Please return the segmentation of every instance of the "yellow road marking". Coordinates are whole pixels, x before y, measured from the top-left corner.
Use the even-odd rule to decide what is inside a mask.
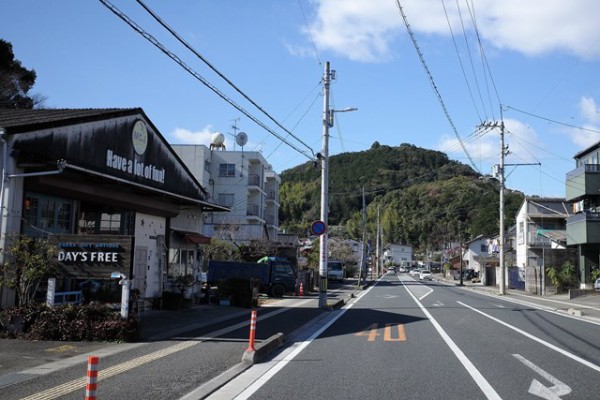
[[[197,341],[186,341],[159,351],[142,356],[106,369],[99,369],[98,382],[126,371],[150,362],[194,346],[201,342]],[[79,389],[84,389],[86,385],[86,376],[74,380],[24,398],[20,400],[51,400],[67,394]]]

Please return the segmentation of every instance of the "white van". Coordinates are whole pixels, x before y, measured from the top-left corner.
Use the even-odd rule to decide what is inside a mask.
[[[327,276],[328,280],[333,280],[342,282],[344,278],[345,272],[344,265],[342,261],[328,261],[327,268]]]

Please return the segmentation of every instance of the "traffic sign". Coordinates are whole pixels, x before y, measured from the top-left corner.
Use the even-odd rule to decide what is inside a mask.
[[[311,231],[313,234],[318,236],[323,235],[326,231],[326,225],[323,221],[319,220],[312,222],[311,229]]]

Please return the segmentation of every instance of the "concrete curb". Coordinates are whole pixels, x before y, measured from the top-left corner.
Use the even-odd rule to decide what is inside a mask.
[[[285,335],[281,332],[274,335],[262,342],[256,346],[254,351],[250,350],[245,351],[242,357],[242,361],[250,364],[254,364],[259,362],[267,357],[271,353],[281,347],[285,341]]]

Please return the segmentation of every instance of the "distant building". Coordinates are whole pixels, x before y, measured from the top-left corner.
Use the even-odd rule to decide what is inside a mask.
[[[393,263],[394,265],[407,267],[413,264],[413,248],[409,245],[390,244],[385,247],[383,255],[384,255],[384,261],[388,263]]]
[[[228,151],[222,147],[198,145],[171,145],[174,150],[188,167],[197,180],[205,186],[213,202],[232,209],[227,213],[204,213],[202,233],[207,236],[240,242],[246,242],[256,239],[278,242],[279,226],[279,187],[281,180],[278,174],[274,171],[260,152],[252,151]]]

